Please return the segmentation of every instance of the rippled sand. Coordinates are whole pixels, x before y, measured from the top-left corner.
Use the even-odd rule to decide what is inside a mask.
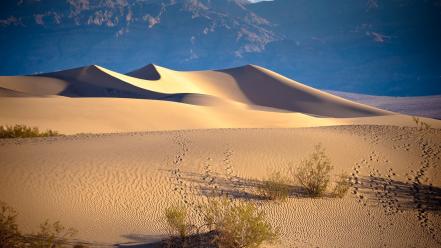
[[[163,217],[164,209],[173,204],[186,201],[196,204],[206,201],[208,196],[201,189],[206,185],[201,176],[209,166],[217,175],[216,182],[220,189],[254,202],[266,212],[272,224],[281,229],[281,243],[276,245],[280,247],[391,247],[439,247],[441,228],[441,183],[440,170],[441,131],[433,129],[424,133],[412,128],[381,126],[342,126],[290,129],[231,129],[153,132],[99,135],[81,135],[49,138],[0,140],[0,199],[14,207],[19,213],[19,224],[27,231],[32,231],[47,218],[60,221],[79,230],[78,238],[99,244],[123,244],[149,243],[163,238],[167,232]],[[328,198],[312,199],[296,193],[285,202],[279,203],[264,201],[256,196],[255,181],[264,178],[269,170],[284,170],[288,167],[294,167],[311,152],[316,143],[322,143],[334,166],[333,173],[347,172],[351,175],[354,186],[343,199]],[[192,216],[198,220],[197,210],[193,208]]]

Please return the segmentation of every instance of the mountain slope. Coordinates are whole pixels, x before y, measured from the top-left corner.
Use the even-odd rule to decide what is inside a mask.
[[[334,91],[330,91],[330,93],[344,98],[353,101],[383,109],[399,113],[411,115],[424,116],[430,118],[441,119],[441,95],[426,96],[416,97],[400,97],[380,96],[376,96],[359,94],[343,92]]]
[[[0,3],[0,56],[5,59],[0,62],[0,75],[31,74],[66,69],[88,64],[99,64],[114,70],[125,72],[151,61],[172,68],[187,70],[235,67],[245,64],[259,64],[317,88],[380,95],[418,95],[441,94],[439,83],[441,48],[441,5],[439,0],[418,1],[414,0],[381,1],[371,0],[345,0],[327,1],[285,0],[267,1],[251,4],[237,0],[142,0],[120,1],[77,0],[61,1],[47,0],[33,1],[11,0]]]

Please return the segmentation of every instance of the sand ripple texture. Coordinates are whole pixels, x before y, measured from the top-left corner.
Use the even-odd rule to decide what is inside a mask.
[[[219,189],[256,202],[267,214],[270,221],[281,230],[281,243],[274,246],[290,247],[439,247],[441,228],[441,183],[440,170],[441,132],[437,130],[420,132],[415,129],[383,126],[343,126],[291,129],[229,129],[70,136],[53,138],[0,140],[0,199],[10,204],[19,212],[19,223],[25,231],[32,231],[47,218],[60,221],[79,230],[79,239],[108,244],[127,243],[148,243],[162,238],[168,233],[163,217],[164,209],[168,206],[186,201],[191,207],[203,202],[208,198],[204,187],[210,184],[206,176],[209,170]],[[313,199],[300,195],[296,195],[281,203],[261,201],[255,194],[255,184],[266,175],[269,170],[283,170],[295,166],[312,151],[316,143],[322,143],[334,166],[334,173],[346,172],[351,175],[352,186],[350,192],[342,200],[328,197]],[[197,210],[193,214],[197,220]]]

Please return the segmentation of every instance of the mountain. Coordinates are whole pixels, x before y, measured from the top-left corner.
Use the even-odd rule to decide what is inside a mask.
[[[0,63],[0,75],[10,75],[42,73],[90,64],[99,64],[118,71],[126,71],[150,62],[181,70],[209,69],[234,67],[244,64],[259,64],[317,88],[388,95],[417,95],[440,94],[441,90],[438,86],[440,78],[441,34],[441,2],[437,0],[397,0],[391,1],[359,0],[314,1],[298,0],[280,0],[251,3],[245,0],[18,0],[9,0],[1,3],[0,16],[0,54],[3,59]]]
[[[441,0],[394,0],[388,1],[368,0],[339,0],[335,1],[319,0],[312,1],[302,0],[277,0],[273,2],[262,2],[258,4],[250,5],[250,9],[274,25],[274,32],[283,34],[285,38],[268,44],[266,51],[277,58],[261,65],[276,69],[282,73],[315,86],[354,92],[362,92],[377,95],[418,95],[439,94],[441,90],[439,83],[441,79],[441,63],[438,58],[441,54]],[[277,69],[276,64],[284,64],[283,68]]]
[[[333,91],[329,91],[331,94],[345,98],[349,100],[372,106],[383,109],[395,112],[409,115],[422,116],[441,120],[441,95],[423,96],[415,97],[402,97],[380,96],[376,96],[343,92]]]

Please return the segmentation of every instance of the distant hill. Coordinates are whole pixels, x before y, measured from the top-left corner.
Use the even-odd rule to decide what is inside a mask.
[[[329,93],[345,98],[349,100],[387,110],[404,114],[428,117],[430,118],[441,119],[441,95],[426,96],[420,97],[399,97],[377,96],[359,94],[333,91],[329,91]]]
[[[8,0],[0,3],[0,75],[33,74],[77,67],[87,64],[99,64],[116,71],[126,71],[151,62],[179,70],[209,69],[233,67],[245,64],[259,64],[305,83],[314,87],[379,95],[420,95],[441,94],[439,83],[441,79],[441,0],[398,0],[388,1],[366,0],[315,0],[278,0],[251,4],[245,0],[75,0]]]

